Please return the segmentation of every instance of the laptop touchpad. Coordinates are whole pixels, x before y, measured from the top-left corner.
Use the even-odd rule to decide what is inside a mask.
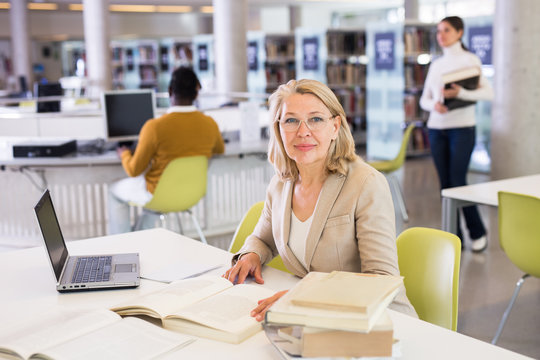
[[[133,272],[135,267],[134,264],[116,264],[115,267],[115,272],[118,273]]]

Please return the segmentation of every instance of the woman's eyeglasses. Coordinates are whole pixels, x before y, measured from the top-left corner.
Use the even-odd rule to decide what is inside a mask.
[[[301,122],[305,122],[306,126],[312,131],[316,131],[321,129],[325,127],[325,126],[329,120],[334,118],[334,115],[328,118],[324,118],[316,116],[304,120],[300,120],[296,118],[291,117],[279,120],[280,127],[286,132],[295,132],[299,129]]]

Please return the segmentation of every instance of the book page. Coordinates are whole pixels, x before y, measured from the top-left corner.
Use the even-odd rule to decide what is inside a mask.
[[[169,265],[157,271],[142,276],[142,278],[162,282],[170,283],[177,280],[185,279],[197,276],[220,267],[224,267],[224,264],[209,264],[198,261],[191,261],[183,259],[182,261]]]
[[[218,294],[186,307],[175,313],[167,317],[165,321],[174,321],[174,317],[188,320],[202,324],[209,327],[232,333],[238,333],[258,323],[255,319],[250,316],[250,312],[257,306],[257,302],[262,299],[273,295],[274,291],[264,288],[259,285],[250,285],[240,284],[228,289]]]
[[[43,351],[41,355],[36,355],[31,358],[35,359],[48,358],[78,360],[111,359],[151,359],[163,354],[185,346],[195,340],[187,336],[165,330],[146,321],[130,317],[89,333]]]
[[[233,286],[231,282],[219,276],[203,276],[195,278],[182,280],[173,282],[163,289],[134,299],[131,299],[110,309],[121,315],[145,315],[162,318],[181,309],[186,306],[201,300]]]
[[[19,321],[4,318],[0,335],[1,342],[0,348],[4,349],[8,349],[24,358],[28,358],[31,354],[84,334],[101,327],[120,321],[121,317],[109,310],[96,310],[90,311],[74,309],[70,310],[63,310],[59,308],[36,313],[34,311],[31,316],[18,313]],[[9,353],[8,351],[0,350],[0,353]]]

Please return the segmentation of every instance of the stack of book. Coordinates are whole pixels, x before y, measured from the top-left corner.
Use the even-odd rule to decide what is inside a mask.
[[[403,281],[401,277],[395,276],[352,273],[337,271],[330,273],[311,272],[292,289],[272,306],[266,314],[265,322],[269,325],[280,325],[278,335],[287,345],[285,351],[294,356],[311,357],[357,357],[368,356],[375,357],[392,356],[393,334],[393,323],[385,310],[396,296]]]

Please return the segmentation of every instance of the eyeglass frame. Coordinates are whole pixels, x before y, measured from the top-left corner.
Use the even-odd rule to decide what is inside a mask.
[[[303,119],[299,120],[298,126],[293,130],[287,130],[283,127],[282,118],[277,121],[281,129],[286,132],[290,133],[297,132],[300,127],[302,122],[304,122],[307,128],[311,131],[317,131],[322,129],[322,127],[318,129],[312,129],[308,122],[311,119],[318,117],[322,119],[325,125],[327,124],[329,120],[336,118],[339,115],[331,115],[330,117],[324,118],[323,118],[319,116],[313,116],[307,119]]]

